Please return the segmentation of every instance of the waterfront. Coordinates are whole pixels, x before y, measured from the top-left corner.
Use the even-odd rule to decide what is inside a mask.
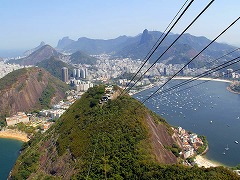
[[[23,142],[17,140],[11,139],[0,138],[0,174],[0,180],[6,180],[12,168],[15,163],[16,160],[19,155],[19,151]]]
[[[240,142],[240,136],[239,132],[240,126],[240,95],[232,93],[226,89],[229,83],[223,82],[210,81],[199,86],[182,91],[180,90],[189,87],[185,86],[176,90],[176,92],[157,95],[145,103],[150,109],[161,115],[173,126],[180,126],[186,129],[194,132],[198,134],[207,136],[207,139],[209,143],[209,150],[206,155],[208,159],[219,162],[227,166],[234,166],[240,163],[240,157],[237,152],[240,152],[240,145],[235,143],[235,141]],[[149,96],[157,87],[140,92],[132,96],[140,100],[143,100]],[[170,87],[177,83],[182,82],[182,80],[175,80],[168,86]],[[194,81],[196,85],[203,81]],[[195,85],[190,84],[189,86]]]

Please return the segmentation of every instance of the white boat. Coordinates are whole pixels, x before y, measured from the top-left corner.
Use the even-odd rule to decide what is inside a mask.
[[[228,144],[226,148],[225,149],[225,150],[229,150]]]
[[[238,144],[238,141],[235,141],[236,144]]]

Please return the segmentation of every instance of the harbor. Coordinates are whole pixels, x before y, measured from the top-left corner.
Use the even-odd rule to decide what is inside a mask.
[[[159,93],[144,103],[145,105],[158,114],[165,118],[170,125],[175,126],[180,126],[189,131],[206,136],[209,143],[209,149],[205,156],[207,158],[225,165],[226,166],[235,166],[240,163],[240,157],[237,155],[240,150],[239,142],[240,138],[239,130],[240,128],[240,95],[232,93],[226,89],[230,82],[224,82],[210,81],[197,87],[188,89],[183,91],[179,88],[174,91],[166,93]],[[141,101],[145,100],[154,91],[159,87],[155,87],[136,94],[132,96]],[[165,87],[166,89],[182,81],[183,80],[174,80],[174,82],[167,87]],[[195,84],[203,81],[198,80]],[[192,85],[192,84],[186,87],[186,88]],[[228,147],[228,150],[224,149]]]

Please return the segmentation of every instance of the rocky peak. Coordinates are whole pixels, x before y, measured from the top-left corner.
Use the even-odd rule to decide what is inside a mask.
[[[148,42],[152,39],[151,35],[150,35],[148,30],[146,29],[145,29],[142,34],[140,42],[140,44],[143,44]]]

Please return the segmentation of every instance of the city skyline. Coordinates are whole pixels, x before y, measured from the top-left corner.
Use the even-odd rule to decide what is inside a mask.
[[[112,1],[108,0],[100,1],[79,1],[71,2],[63,0],[41,1],[29,1],[3,0],[0,4],[0,19],[2,23],[0,38],[3,42],[0,46],[0,50],[19,49],[26,50],[37,46],[42,41],[56,48],[58,40],[68,35],[71,39],[76,40],[81,37],[86,37],[94,39],[112,39],[122,35],[135,36],[142,32],[144,29],[160,31],[164,30],[185,1],[177,1],[172,0],[168,1],[161,0],[161,1],[156,0],[148,1],[144,0],[122,1]],[[210,39],[214,38],[224,29],[239,16],[239,12],[240,2],[236,1],[233,2],[215,1],[210,7],[187,32],[196,36],[204,36]],[[180,33],[192,20],[210,1],[204,0],[203,1],[195,0],[190,8],[177,25],[172,31],[174,33]],[[240,46],[239,30],[240,24],[238,21],[234,26],[221,37],[217,42],[223,42],[231,45]]]

